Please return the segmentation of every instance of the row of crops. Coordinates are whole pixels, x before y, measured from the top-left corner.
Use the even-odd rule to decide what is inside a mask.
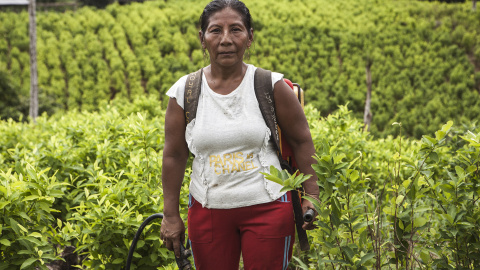
[[[248,62],[283,73],[307,90],[307,101],[315,106],[325,116],[348,102],[356,117],[362,117],[367,89],[366,82],[367,65],[372,77],[372,102],[373,122],[371,130],[373,134],[383,136],[393,133],[387,128],[391,122],[402,122],[406,134],[419,138],[422,134],[433,133],[439,125],[450,119],[463,123],[479,120],[480,110],[480,12],[471,11],[471,4],[447,4],[413,1],[370,0],[352,1],[286,1],[263,0],[259,1],[245,1],[251,10],[254,20],[255,42]],[[166,105],[164,92],[181,76],[208,64],[208,59],[204,59],[198,39],[198,18],[207,1],[150,1],[123,6],[111,5],[101,10],[86,7],[65,13],[39,12],[37,21],[39,73],[41,103],[48,104],[52,111],[79,110],[96,110],[100,101],[118,98],[132,99],[141,95],[149,95]],[[8,73],[12,83],[27,101],[29,92],[28,13],[0,13],[0,71]]]

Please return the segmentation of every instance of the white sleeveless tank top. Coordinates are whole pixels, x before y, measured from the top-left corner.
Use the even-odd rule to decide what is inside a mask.
[[[196,118],[187,125],[185,137],[189,150],[195,155],[192,168],[190,191],[193,197],[205,207],[215,209],[223,209],[236,208],[270,202],[282,196],[286,192],[280,192],[281,186],[266,179],[260,172],[269,172],[271,164],[280,170],[280,166],[273,143],[270,139],[270,131],[263,118],[254,91],[254,76],[256,67],[250,64],[240,85],[233,91],[227,95],[222,95],[215,92],[210,88],[204,75],[202,79],[201,93],[198,104]],[[180,107],[184,108],[184,89],[187,76],[184,76],[171,87],[167,93],[168,97],[175,98]],[[272,86],[279,80],[283,78],[282,74],[272,72]]]

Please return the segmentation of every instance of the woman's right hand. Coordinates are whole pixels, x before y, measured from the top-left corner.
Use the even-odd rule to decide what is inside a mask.
[[[183,245],[185,241],[185,226],[183,221],[180,216],[174,216],[170,217],[164,217],[161,224],[161,229],[160,236],[162,240],[165,244],[168,250],[172,251],[173,249],[176,258],[179,258],[181,253],[180,250],[180,245]]]

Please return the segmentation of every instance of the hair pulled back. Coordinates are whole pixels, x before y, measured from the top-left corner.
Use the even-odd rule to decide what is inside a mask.
[[[214,0],[209,3],[204,9],[200,17],[200,24],[202,33],[206,32],[210,18],[213,14],[226,8],[230,8],[234,10],[240,14],[243,22],[249,34],[251,34],[252,24],[252,18],[249,10],[243,2],[238,0]]]

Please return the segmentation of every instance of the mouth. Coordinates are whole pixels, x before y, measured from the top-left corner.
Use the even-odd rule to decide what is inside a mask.
[[[235,53],[236,52],[230,51],[228,52],[221,52],[218,54],[223,55],[231,55]]]

